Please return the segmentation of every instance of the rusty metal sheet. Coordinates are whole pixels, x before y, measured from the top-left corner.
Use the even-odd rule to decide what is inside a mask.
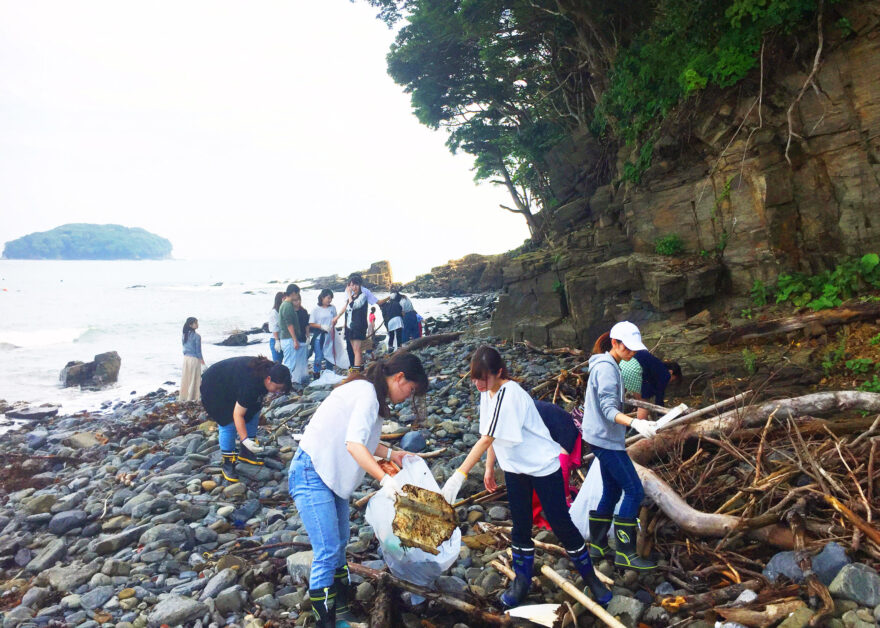
[[[450,538],[457,526],[457,519],[454,511],[445,499],[438,493],[407,484],[402,487],[403,495],[398,495],[395,502],[395,516],[392,523],[392,530],[400,540],[403,547],[417,548],[434,555],[439,553],[437,547]]]

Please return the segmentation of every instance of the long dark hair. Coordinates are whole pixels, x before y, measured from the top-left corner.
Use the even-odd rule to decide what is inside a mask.
[[[511,379],[504,360],[498,351],[494,348],[487,345],[482,345],[473,354],[470,365],[470,378],[478,380],[485,380],[489,374],[494,375],[498,374],[501,379]]]
[[[598,354],[607,352],[612,349],[612,345],[609,331],[604,333],[598,337],[592,349],[592,354]]]
[[[317,301],[318,306],[323,306],[323,299],[328,296],[333,297],[333,292],[329,289],[324,288],[319,294]]]
[[[274,299],[274,303],[273,308],[277,313],[283,300],[286,296],[284,292],[277,292]]]
[[[282,364],[277,363],[262,356],[258,356],[251,359],[246,366],[258,377],[261,383],[266,377],[270,377],[271,381],[277,384],[284,384],[286,392],[291,386],[291,374],[289,369]]]
[[[428,384],[428,379],[423,366],[419,358],[405,350],[399,350],[389,357],[375,361],[367,369],[365,373],[353,372],[340,386],[356,380],[367,380],[374,385],[379,405],[379,415],[386,419],[390,417],[390,411],[388,405],[388,387],[386,378],[402,372],[406,380],[416,384],[415,394],[420,395],[425,394]]]
[[[182,333],[182,340],[184,343],[187,341],[189,334],[194,332],[191,326],[193,323],[197,322],[198,319],[194,317],[188,317],[185,322],[183,326]]]

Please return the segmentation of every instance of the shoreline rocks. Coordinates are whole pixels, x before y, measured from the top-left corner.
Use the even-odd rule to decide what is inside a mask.
[[[119,354],[115,351],[111,351],[95,355],[92,362],[84,363],[80,361],[71,361],[63,368],[60,374],[61,383],[63,387],[79,386],[83,388],[100,388],[117,381],[121,362]]]

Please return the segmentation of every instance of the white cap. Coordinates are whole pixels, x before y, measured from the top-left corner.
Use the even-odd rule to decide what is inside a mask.
[[[625,345],[627,349],[633,351],[648,350],[641,340],[641,334],[636,325],[628,321],[624,321],[615,324],[610,331],[610,338],[620,341]]]

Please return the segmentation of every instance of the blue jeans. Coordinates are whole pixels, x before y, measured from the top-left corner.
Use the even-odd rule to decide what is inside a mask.
[[[635,468],[626,451],[605,449],[594,445],[589,446],[600,466],[600,470],[603,483],[603,493],[600,501],[596,508],[597,515],[611,515],[622,493],[624,497],[617,515],[623,519],[636,519],[645,493]]]
[[[314,358],[313,371],[316,377],[319,376],[324,367],[324,359],[323,346],[328,333],[321,331],[312,335],[311,341],[314,353]]]
[[[289,492],[293,499],[312,545],[313,553],[309,582],[309,589],[319,589],[331,586],[334,582],[334,574],[336,569],[346,564],[346,547],[350,534],[348,500],[336,496],[320,477],[314,467],[310,457],[303,449],[297,449],[291,464],[289,474]]]
[[[411,340],[419,337],[418,315],[414,310],[403,314],[403,320],[404,324],[403,331],[403,342],[405,343]]]
[[[273,361],[281,363],[282,359],[282,354],[280,350],[280,339],[277,345],[274,336],[270,338],[270,351]]]
[[[233,421],[226,425],[218,425],[218,436],[221,452],[231,453],[236,451],[236,442],[237,432]],[[258,412],[245,422],[248,437],[252,439],[256,437],[260,414]]]

